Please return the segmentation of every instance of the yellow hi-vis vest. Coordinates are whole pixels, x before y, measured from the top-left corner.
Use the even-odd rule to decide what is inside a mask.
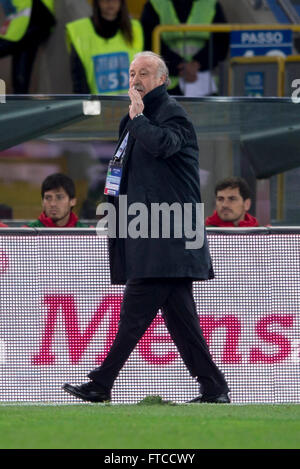
[[[203,48],[210,36],[209,32],[188,31],[188,32],[175,31],[173,32],[162,32],[162,38],[169,48],[181,56],[185,61],[190,61],[195,54]],[[185,24],[192,25],[211,24],[216,12],[216,0],[194,0],[194,2],[189,16]],[[173,4],[172,0],[150,0],[153,7],[159,17],[160,25],[179,25],[180,23]],[[171,83],[170,88],[175,87],[178,83],[178,78],[170,77]]]
[[[54,17],[55,10],[54,5],[54,1],[56,0],[41,0],[42,2],[48,9],[53,15]]]
[[[0,29],[0,38],[11,41],[16,42],[21,40],[25,34],[29,25],[31,15],[33,0],[10,0],[11,6],[14,11],[11,15],[7,16],[4,23]],[[48,8],[50,12],[54,15],[54,0],[41,0],[44,5]]]
[[[69,50],[72,43],[84,67],[88,85],[92,94],[102,94],[111,95],[124,94],[128,92],[129,84],[129,66],[135,54],[143,50],[143,31],[140,22],[136,20],[131,20],[133,35],[133,40],[132,44],[126,42],[120,30],[117,33],[114,37],[107,39],[100,37],[96,32],[90,18],[84,18],[66,24],[67,36],[67,43]]]

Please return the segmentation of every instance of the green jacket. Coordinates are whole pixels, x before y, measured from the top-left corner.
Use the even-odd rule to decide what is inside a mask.
[[[43,228],[48,227],[42,223],[38,218],[37,220],[31,221],[33,222],[28,222],[26,226],[31,227],[39,227]],[[87,228],[88,226],[88,225],[83,223],[79,221],[78,220],[74,226],[74,227]],[[61,228],[57,226],[56,226],[56,228]]]
[[[28,227],[39,227],[56,228],[60,228],[53,222],[51,218],[47,217],[44,212],[42,212],[38,219],[27,224]],[[71,213],[69,219],[67,223],[63,228],[70,228],[77,227],[86,228],[89,226],[79,221],[78,217],[72,212]]]

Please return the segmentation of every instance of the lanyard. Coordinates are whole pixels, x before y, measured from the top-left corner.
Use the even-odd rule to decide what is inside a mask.
[[[106,178],[106,182],[104,192],[104,194],[114,196],[116,197],[119,196],[120,187],[122,176],[123,169],[122,166],[123,155],[126,148],[129,135],[128,130],[126,134],[121,142],[112,160],[109,164]]]
[[[129,132],[127,132],[118,149],[115,155],[114,156],[113,160],[114,162],[119,161],[117,162],[122,162],[123,157],[123,153],[124,153],[126,148],[129,135]]]

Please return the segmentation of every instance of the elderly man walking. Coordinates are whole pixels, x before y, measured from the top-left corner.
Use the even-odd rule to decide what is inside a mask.
[[[228,386],[222,373],[213,361],[199,325],[192,289],[193,281],[205,281],[214,277],[206,236],[200,248],[187,245],[187,235],[178,236],[170,229],[170,236],[141,237],[119,236],[110,239],[110,258],[111,278],[112,284],[126,284],[121,310],[118,332],[109,353],[101,365],[89,373],[90,382],[75,386],[65,383],[63,390],[85,401],[100,402],[110,400],[112,387],[122,367],[160,309],[169,332],[190,374],[199,381],[200,393],[192,402],[229,403]],[[198,164],[198,149],[195,131],[191,122],[183,109],[167,92],[168,70],[162,58],[151,52],[143,52],[136,55],[130,66],[130,84],[129,95],[131,102],[128,115],[120,123],[120,139],[114,160],[121,169],[119,186],[113,198],[116,208],[118,197],[126,195],[128,205],[138,202],[148,207],[156,203],[177,204],[181,207],[188,203],[193,209],[201,203]],[[197,221],[195,211],[191,209],[191,223],[194,229]]]

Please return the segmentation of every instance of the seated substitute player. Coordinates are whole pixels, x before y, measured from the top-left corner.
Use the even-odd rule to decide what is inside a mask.
[[[247,183],[244,179],[236,177],[230,177],[219,182],[215,187],[216,205],[216,209],[211,216],[208,217],[205,222],[206,226],[215,227],[255,227],[259,226],[257,219],[247,212],[251,206],[251,194],[250,189]]]
[[[43,211],[37,220],[28,223],[27,226],[32,227],[66,228],[75,227],[87,227],[87,225],[81,223],[76,215],[72,211],[76,204],[75,189],[75,184],[71,178],[61,173],[56,173],[48,176],[43,182],[41,187],[42,205]]]

